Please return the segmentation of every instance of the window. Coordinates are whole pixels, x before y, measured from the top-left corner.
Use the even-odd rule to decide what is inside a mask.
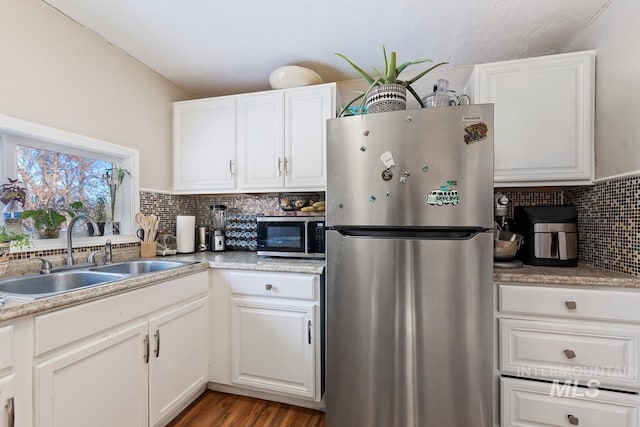
[[[18,177],[27,189],[26,209],[44,207],[65,208],[75,201],[81,201],[90,214],[100,198],[105,198],[107,217],[111,220],[110,198],[108,186],[103,176],[107,169],[117,165],[129,170],[131,175],[125,179],[118,191],[114,215],[116,221],[120,221],[120,236],[109,236],[114,243],[134,242],[133,214],[139,210],[139,182],[138,178],[139,154],[136,150],[102,141],[0,115],[0,176],[3,182],[9,177]],[[31,250],[66,248],[66,242],[62,239],[48,239],[46,240],[34,240]],[[106,238],[102,237],[88,238],[74,239],[74,247],[102,244]]]

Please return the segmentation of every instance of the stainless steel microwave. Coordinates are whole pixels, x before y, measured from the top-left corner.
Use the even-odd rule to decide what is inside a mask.
[[[257,218],[257,255],[304,258],[325,258],[325,216],[267,216]]]

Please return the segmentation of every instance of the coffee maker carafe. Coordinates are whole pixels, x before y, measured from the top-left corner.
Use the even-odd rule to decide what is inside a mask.
[[[210,250],[216,252],[225,251],[225,237],[226,215],[227,206],[223,205],[211,205],[210,207],[211,211],[212,231],[210,235],[211,242],[210,246]]]

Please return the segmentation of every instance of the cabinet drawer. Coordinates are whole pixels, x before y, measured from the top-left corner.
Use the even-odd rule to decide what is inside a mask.
[[[314,300],[317,298],[315,289],[318,279],[318,275],[286,273],[254,272],[235,271],[230,274],[230,284],[232,293],[237,294],[272,297],[302,299],[307,300]]]
[[[640,310],[636,309],[640,306],[640,292],[636,290],[616,290],[564,288],[512,285],[499,285],[499,305],[501,313],[506,313],[603,320],[640,322]]]
[[[564,384],[556,384],[507,378],[501,378],[501,385],[502,402],[501,409],[501,425],[512,427],[532,427],[536,426],[553,427],[564,427],[574,425],[590,427],[637,427],[639,422],[638,410],[640,403],[640,397],[636,395],[589,389],[567,387],[563,389]]]
[[[638,349],[640,341],[640,328],[621,328],[566,324],[537,321],[527,321],[508,319],[500,319],[500,368],[502,372],[520,376],[552,379],[578,379],[583,385],[590,379],[598,379],[601,386],[622,386],[629,389],[640,389],[640,381],[638,377],[639,361]]]

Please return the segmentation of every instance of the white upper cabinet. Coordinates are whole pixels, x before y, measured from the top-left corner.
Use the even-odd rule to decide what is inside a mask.
[[[239,176],[238,189],[243,191],[281,188],[283,180],[284,154],[283,144],[284,136],[284,94],[280,91],[243,95],[238,97],[238,172]]]
[[[234,164],[236,153],[236,100],[233,96],[200,100],[174,103],[173,118],[174,122],[173,137],[173,175],[174,191],[184,193],[197,193],[230,190],[235,188]]]
[[[326,120],[333,117],[335,106],[335,91],[333,85],[285,91],[285,187],[303,189],[324,189],[326,185]]]
[[[476,65],[469,81],[470,94],[474,103],[493,103],[495,107],[495,186],[591,185],[594,178],[594,99],[595,51],[588,51]]]
[[[336,91],[335,82],[299,88],[277,90],[192,101],[174,103],[174,191],[184,193],[274,192],[283,190],[292,191],[324,191],[326,187],[326,120],[334,116]]]

